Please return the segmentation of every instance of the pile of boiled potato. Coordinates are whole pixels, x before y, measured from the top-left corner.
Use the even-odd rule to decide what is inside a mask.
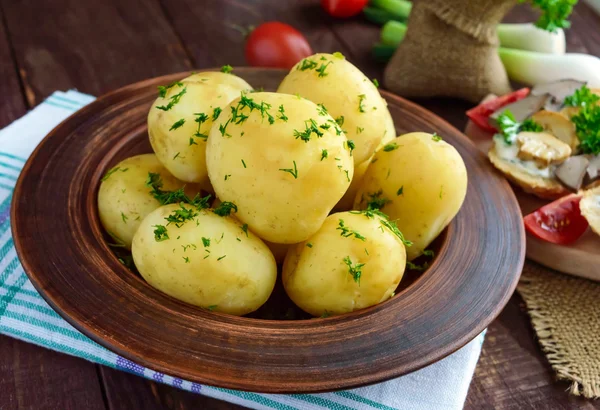
[[[237,315],[252,313],[267,301],[275,285],[280,264],[284,290],[295,304],[313,316],[326,316],[350,312],[383,302],[393,295],[407,267],[420,268],[410,261],[424,254],[432,256],[427,248],[458,212],[466,195],[467,173],[460,154],[439,135],[415,132],[396,137],[393,120],[375,82],[370,80],[339,53],[314,55],[299,62],[282,81],[277,92],[257,92],[226,65],[220,72],[201,72],[159,88],[159,95],[148,113],[149,137],[154,153],[127,158],[104,174],[97,197],[101,222],[116,244],[131,250],[136,269],[151,286],[173,297],[202,308]]]

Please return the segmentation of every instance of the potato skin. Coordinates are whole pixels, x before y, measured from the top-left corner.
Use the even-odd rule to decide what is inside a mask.
[[[221,109],[235,98],[239,97],[242,91],[251,90],[251,86],[242,79],[234,75],[217,72],[201,72],[180,80],[181,86],[176,85],[168,89],[164,98],[158,97],[150,109],[148,116],[148,130],[151,145],[158,158],[171,173],[182,181],[198,183],[206,190],[212,191],[208,177],[205,158],[206,144],[206,138],[195,136],[198,131],[197,113],[205,113],[208,119],[200,124],[199,133],[208,136],[213,120],[215,109]],[[167,106],[171,98],[186,89],[178,102],[167,111],[156,108],[160,106]],[[184,124],[176,127],[176,122],[184,119]]]
[[[144,154],[125,159],[110,170],[109,175],[105,175],[100,185],[98,195],[98,208],[100,220],[105,230],[113,236],[124,243],[127,248],[131,248],[133,237],[143,219],[151,212],[161,205],[150,193],[151,189],[145,185],[150,172],[160,174],[164,190],[176,190],[186,185],[174,177],[163,167],[154,154]],[[193,195],[197,192],[194,185],[187,187],[186,192]]]
[[[442,140],[438,140],[428,133],[416,132],[399,136],[389,145],[376,153],[363,179],[355,200],[355,209],[366,209],[370,200],[374,197],[385,203],[381,210],[397,223],[400,230],[413,245],[407,248],[408,261],[412,260],[419,256],[450,222],[458,212],[465,198],[467,189],[467,172],[463,160],[455,148]]]
[[[354,152],[354,165],[359,165],[368,159],[385,136],[396,135],[391,116],[387,107],[387,102],[381,97],[377,88],[359,69],[346,60],[343,56],[320,53],[309,57],[299,62],[284,79],[278,88],[278,92],[292,94],[297,94],[316,103],[322,103],[327,109],[333,118],[345,117],[342,127],[348,139],[354,141],[356,148]],[[301,69],[307,65],[306,61],[317,63],[313,69]],[[322,77],[317,70],[323,65],[327,65]]]
[[[371,217],[361,214],[343,212],[330,215],[325,221],[321,229],[306,241],[290,247],[285,259],[282,276],[283,284],[288,295],[300,308],[314,316],[320,316],[324,314],[339,314],[354,311],[380,303],[390,298],[397,287],[404,273],[406,262],[406,252],[403,242],[387,228],[382,228],[380,216],[375,215]],[[345,260],[349,256],[352,266],[363,264],[360,282],[356,282]],[[357,232],[364,237],[364,241],[354,236],[345,237],[339,229],[340,220],[350,229]]]
[[[247,234],[242,230],[241,224],[231,217],[218,216],[210,210],[198,210],[188,205],[171,204],[158,208],[143,220],[133,240],[132,251],[134,262],[142,277],[153,287],[171,296],[188,303],[213,310],[234,315],[245,315],[259,308],[269,297],[273,289],[277,274],[277,269],[275,261],[267,246],[249,230]],[[193,210],[198,215],[178,226],[173,223],[167,224],[165,218],[182,207]],[[166,227],[169,238],[161,241],[156,240],[154,232],[156,225],[162,225]],[[210,239],[210,244],[205,247],[202,238]]]
[[[260,237],[273,243],[297,243],[307,238],[318,230],[330,211],[347,189],[353,176],[354,166],[346,138],[333,119],[328,114],[320,115],[318,106],[308,100],[285,94],[267,93],[254,93],[248,95],[257,106],[268,104],[271,108],[266,111],[274,118],[271,125],[268,115],[259,110],[240,107],[240,99],[235,100],[223,111],[229,114],[220,116],[211,129],[206,151],[209,176],[217,196],[222,200],[235,203],[238,207],[237,218],[248,225]],[[307,142],[296,134],[304,131],[313,119],[323,135],[311,133]],[[232,119],[231,106],[249,117],[238,124]],[[287,119],[281,119],[278,110],[282,106]],[[323,158],[323,150],[327,150],[327,157]]]

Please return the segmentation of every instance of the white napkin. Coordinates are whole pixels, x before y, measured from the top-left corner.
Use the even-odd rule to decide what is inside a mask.
[[[0,131],[0,333],[135,374],[191,391],[256,409],[378,409],[382,410],[397,409],[431,410],[440,409],[462,409],[479,356],[484,338],[483,333],[455,353],[430,366],[402,377],[383,383],[351,390],[320,394],[274,395],[243,392],[196,384],[147,369],[103,348],[77,331],[52,310],[35,290],[27,278],[17,258],[9,226],[9,208],[16,179],[26,159],[45,135],[60,122],[81,107],[93,101],[94,97],[74,91],[62,92],[58,91],[22,118]]]

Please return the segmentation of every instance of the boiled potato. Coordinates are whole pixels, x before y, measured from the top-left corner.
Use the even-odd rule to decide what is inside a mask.
[[[164,97],[159,96],[153,104],[148,115],[148,130],[151,145],[158,158],[171,173],[182,181],[198,183],[205,189],[211,190],[207,172],[205,159],[206,141],[213,121],[219,116],[222,109],[243,91],[252,90],[251,86],[242,79],[232,74],[217,72],[201,72],[188,77],[168,87],[164,92]]]
[[[154,154],[144,154],[125,159],[108,171],[102,179],[98,194],[98,207],[100,220],[105,230],[117,241],[123,244],[126,248],[130,248],[133,237],[143,218],[162,204],[151,195],[151,188],[146,185],[149,173],[156,173],[160,175],[164,190],[176,190],[183,187],[184,183],[176,179],[163,167]],[[193,185],[186,188],[188,194],[194,195],[196,191]]]
[[[373,158],[373,155],[369,159],[355,167],[353,179],[347,191],[333,209],[337,211],[344,211],[351,210],[358,190],[360,186],[365,173],[366,173],[367,169]],[[395,135],[390,133],[385,136],[379,145],[378,149],[390,142],[395,138]],[[393,129],[393,122],[392,127]]]
[[[209,177],[217,195],[221,200],[236,203],[238,210],[236,216],[261,238],[274,243],[297,243],[304,240],[317,231],[333,207],[346,191],[353,176],[354,168],[350,148],[344,134],[334,120],[312,101],[290,95],[273,93],[254,93],[235,100],[228,106],[214,124],[210,132],[206,152]]]
[[[284,263],[282,278],[285,290],[294,303],[305,311],[315,316],[346,313],[375,305],[390,298],[400,282],[406,266],[406,253],[403,241],[387,220],[373,213],[359,213],[343,212],[330,215],[319,230],[306,241],[290,247]]]
[[[220,216],[207,209],[200,210],[186,204],[172,204],[158,208],[143,220],[133,240],[132,251],[134,262],[142,277],[153,287],[171,296],[188,303],[205,308],[234,315],[245,315],[259,308],[269,297],[273,289],[277,274],[277,267],[272,254],[263,242],[234,219],[228,216]]]
[[[457,214],[465,198],[467,187],[467,174],[464,162],[456,149],[442,140],[439,136],[420,132],[416,132],[400,136],[377,152],[363,179],[355,201],[355,209],[366,209],[369,205],[379,208],[398,224],[400,231],[414,244],[406,249],[409,261],[421,255],[427,246],[432,242]]]
[[[354,158],[355,165],[361,164],[369,158],[382,139],[389,135],[395,136],[394,126],[386,102],[380,95],[375,85],[356,67],[350,63],[339,53],[332,54],[316,54],[302,60],[292,69],[279,86],[278,92],[299,95],[324,106],[332,116],[338,120],[348,139],[355,143]]]

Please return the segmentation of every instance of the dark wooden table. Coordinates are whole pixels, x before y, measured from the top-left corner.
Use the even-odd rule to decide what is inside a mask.
[[[316,0],[51,0],[0,0],[0,128],[20,117],[54,91],[75,88],[83,92],[97,95],[139,80],[168,73],[227,64],[244,66],[243,37],[234,25],[243,27],[271,20],[285,21],[304,32],[315,50],[327,52],[341,51],[371,77],[381,78],[383,66],[373,62],[370,56],[370,47],[376,40],[379,30],[359,18],[343,21],[332,20],[321,11]],[[0,336],[0,409],[236,409],[240,407],[180,390],[5,337]],[[483,350],[466,403],[466,408],[600,409],[600,404],[568,396],[566,382],[557,382],[538,345],[520,297],[515,295],[499,317],[489,328]],[[569,50],[600,55],[600,18],[588,7],[582,4],[577,6],[572,18],[573,28],[567,34]],[[462,129],[466,121],[464,112],[469,106],[467,102],[445,99],[417,101]],[[534,14],[524,6],[514,10],[507,20],[514,22],[532,21]]]

